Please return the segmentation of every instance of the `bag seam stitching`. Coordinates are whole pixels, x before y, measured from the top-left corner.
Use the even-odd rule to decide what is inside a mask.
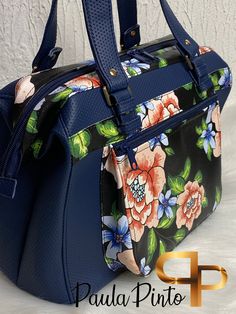
[[[70,166],[70,172],[67,184],[67,187],[65,197],[63,214],[62,241],[62,265],[63,267],[65,284],[67,292],[68,299],[70,302],[75,300],[74,299],[71,290],[71,282],[68,269],[67,247],[66,243],[67,233],[67,221],[68,213],[67,208],[69,192],[71,183],[72,172],[73,166],[72,159],[71,157]],[[62,115],[59,115],[59,120],[66,136],[67,138],[68,136],[68,130],[64,122]]]

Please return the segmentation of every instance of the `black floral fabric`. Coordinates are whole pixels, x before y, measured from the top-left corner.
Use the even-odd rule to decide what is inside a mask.
[[[101,168],[101,221],[104,258],[109,268],[114,271],[128,269],[135,274],[146,276],[151,272],[159,255],[172,250],[193,230],[217,208],[221,198],[221,134],[220,117],[221,107],[217,101],[206,107],[201,113],[185,121],[181,121],[177,127],[164,129],[162,133],[158,132],[142,143],[131,149],[133,161],[128,154],[118,155],[114,147],[121,145],[125,139],[116,125],[114,119],[98,122],[72,135],[67,139],[73,161],[78,162],[95,150],[103,148],[103,155]],[[71,79],[62,83],[36,103],[27,122],[23,143],[23,152],[36,159],[40,158],[50,138],[50,131],[56,122],[61,110],[75,94],[103,87],[96,71],[88,71],[93,63],[89,61],[79,65],[32,74],[18,81],[12,120],[13,125],[20,123],[28,104],[42,87],[64,75],[72,72]],[[161,125],[164,121],[173,119],[209,98],[213,90],[200,92],[193,82],[185,85],[137,105],[136,110],[142,122],[141,134]],[[176,47],[168,47],[149,53],[142,52],[128,53],[122,60],[122,66],[128,78],[171,65],[182,60]],[[232,75],[228,67],[209,74],[215,92],[231,87],[232,83]],[[211,49],[201,46],[199,54],[211,53]],[[78,69],[83,69],[83,74],[77,76],[72,73]]]
[[[102,166],[101,192],[102,198],[102,219],[103,225],[102,236],[105,259],[109,268],[115,271],[127,268],[135,274],[147,276],[155,265],[156,261],[160,254],[172,250],[193,230],[215,210],[221,200],[221,140],[220,117],[220,107],[219,103],[213,103],[198,115],[187,121],[183,121],[177,128],[167,130],[134,149],[135,158],[137,163],[137,168],[133,169],[128,156],[117,156],[113,148],[105,148]]]

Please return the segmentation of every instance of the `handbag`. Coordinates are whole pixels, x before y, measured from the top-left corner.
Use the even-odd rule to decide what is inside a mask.
[[[87,283],[91,284],[91,293],[95,293],[121,273],[127,270],[138,276],[147,276],[152,271],[159,256],[164,253],[172,250],[209,216],[214,212],[220,202],[222,193],[221,174],[221,112],[231,89],[232,75],[226,62],[211,48],[199,46],[184,30],[170,8],[166,0],[159,0],[172,35],[140,46],[140,33],[137,17],[136,1],[118,1],[122,50],[118,53],[114,32],[111,0],[82,0],[87,30],[94,60],[53,69],[62,49],[55,46],[57,22],[57,1],[53,0],[52,6],[41,46],[32,66],[32,73],[11,83],[0,91],[0,149],[1,153],[0,200],[0,267],[4,274],[20,288],[36,296],[53,302],[69,304],[76,302],[76,284]],[[82,298],[87,292],[86,288],[79,290]]]

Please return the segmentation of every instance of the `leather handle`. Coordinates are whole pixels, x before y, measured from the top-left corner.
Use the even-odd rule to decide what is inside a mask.
[[[41,45],[37,54],[34,59],[32,64],[33,72],[40,71],[51,68],[55,65],[60,54],[63,49],[56,47],[57,33],[57,10],[58,0],[52,0],[50,13],[47,21]],[[136,0],[117,0],[120,24],[120,42],[123,49],[128,49],[140,42],[140,29],[137,23],[137,5]]]
[[[137,21],[137,1],[135,0],[118,0],[117,3],[120,22],[120,32],[121,36],[120,39],[120,43],[122,50],[130,49],[131,48],[136,45],[139,45],[141,40],[140,33],[140,27]]]
[[[114,110],[118,126],[124,135],[130,135],[141,129],[141,122],[140,118],[136,113],[136,107],[128,83],[128,79],[121,64],[116,44],[114,29],[111,0],[82,0],[87,30],[90,43],[93,54],[98,70],[98,72],[104,84],[104,92],[107,100]]]
[[[116,44],[112,14],[112,5],[111,0],[82,0],[87,30],[93,55],[98,69],[99,74],[105,86],[105,95],[109,104],[113,104],[113,107],[116,112],[119,127],[126,135],[131,135],[137,131],[141,127],[141,122],[136,113],[132,95],[129,88],[127,77],[122,67],[118,53]],[[168,24],[177,42],[181,53],[187,58],[190,72],[201,90],[205,90],[213,86],[209,78],[207,68],[199,54],[199,45],[191,38],[178,21],[166,0],[160,0],[161,6]]]
[[[171,31],[184,51],[186,50],[187,53],[193,57],[198,51],[198,46],[196,43],[183,28],[178,21],[172,11],[168,4],[165,0],[160,0],[160,3],[167,22]],[[127,23],[131,29],[135,29],[135,25],[137,24],[137,0],[119,0],[118,3],[118,8],[121,5],[120,10],[122,14],[119,19],[123,20],[125,17]],[[133,46],[140,44],[140,33],[139,38],[135,36],[135,32],[134,30]],[[126,2],[129,7],[129,11],[124,12],[124,2]],[[121,28],[121,34],[125,34],[125,30]],[[187,50],[186,43],[191,44]],[[125,20],[123,24],[125,26]],[[123,42],[126,40],[123,38]],[[125,28],[128,29],[128,26]],[[122,46],[122,40],[121,43]]]

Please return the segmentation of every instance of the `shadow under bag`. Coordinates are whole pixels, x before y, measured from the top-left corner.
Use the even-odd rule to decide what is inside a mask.
[[[50,14],[40,49],[34,61],[32,74],[17,80],[0,90],[0,150],[1,154],[0,173],[0,268],[17,286],[38,297],[59,303],[75,303],[77,283],[89,283],[95,293],[126,269],[138,276],[147,276],[154,268],[159,255],[172,250],[216,209],[221,199],[221,112],[231,89],[232,77],[229,67],[216,52],[207,47],[200,47],[183,29],[165,0],[159,0],[172,35],[141,46],[136,5],[136,1],[118,1],[122,51],[118,53],[114,33],[111,0],[83,0],[83,7],[90,43],[95,60],[58,68],[53,68],[62,49],[56,46],[57,12],[57,1],[53,0]],[[80,291],[81,298],[87,293],[85,289]]]

